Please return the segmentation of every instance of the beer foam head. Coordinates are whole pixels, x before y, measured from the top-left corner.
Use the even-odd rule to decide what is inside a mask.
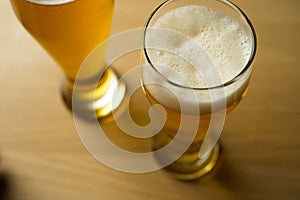
[[[164,28],[173,30],[183,34],[190,38],[202,48],[212,61],[220,74],[223,83],[229,81],[242,71],[249,59],[251,52],[251,41],[246,33],[239,23],[231,18],[211,9],[205,7],[193,5],[194,6],[186,6],[175,9],[167,13],[161,17],[154,23],[153,27]],[[192,78],[195,74],[195,68],[199,68],[200,66],[191,65],[178,57],[165,52],[153,50],[149,51],[149,56],[152,62],[169,66],[192,82],[188,84],[192,87],[208,87],[205,83],[208,80],[201,80],[201,78]],[[191,55],[200,52],[191,46],[189,40],[184,40],[171,36],[174,44],[169,48],[180,49],[181,54],[190,57],[197,57],[197,55]],[[160,35],[160,37],[166,38],[171,37],[167,35],[164,36]],[[198,72],[203,73],[203,69],[200,68]],[[189,55],[185,54],[190,51]]]
[[[58,5],[68,3],[75,1],[76,0],[25,0],[30,2],[33,3],[43,5]]]
[[[202,6],[194,5],[190,5],[174,9],[161,16],[158,20],[154,22],[153,27],[168,29],[181,33],[192,40],[186,39],[182,40],[181,36],[177,37],[167,32],[158,36],[149,34],[151,35],[146,36],[146,46],[152,45],[157,37],[160,44],[165,40],[168,46],[181,54],[182,57],[161,49],[151,49],[147,50],[148,56],[154,67],[170,81],[179,85],[194,88],[205,88],[223,84],[235,78],[245,67],[251,55],[252,45],[250,37],[239,23],[231,18],[217,11]],[[240,85],[226,88],[226,96],[227,100],[234,101],[233,96],[239,96],[245,89],[247,85],[246,78]],[[156,90],[154,86],[150,92],[158,101],[169,105],[175,102],[170,95],[164,95],[161,89]],[[197,94],[201,100],[200,104],[212,103],[209,92],[200,92]],[[215,77],[206,75],[214,70],[218,71],[216,79],[220,79],[219,83],[208,79]],[[189,102],[189,97],[184,94],[181,90],[179,95],[184,101]],[[143,74],[144,79],[150,80],[151,78],[145,70]],[[199,50],[192,45],[191,40],[199,46]],[[171,107],[178,109],[175,103]],[[211,62],[203,62],[208,59]],[[165,67],[160,66],[168,66],[169,70]],[[195,60],[200,62],[193,62]],[[183,79],[178,77],[184,77]]]

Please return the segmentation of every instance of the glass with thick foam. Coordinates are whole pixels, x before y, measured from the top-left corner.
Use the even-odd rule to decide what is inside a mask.
[[[78,78],[77,73],[83,62],[94,48],[100,43],[109,37],[114,7],[114,0],[11,0],[12,6],[17,17],[24,27],[44,48],[57,62],[63,70],[66,77],[66,84],[63,85],[63,97],[68,107],[72,109],[72,94],[74,98],[73,100],[81,102],[83,112],[96,112],[98,118],[107,115],[112,110],[112,99],[105,96],[109,91],[119,87],[115,73],[110,69],[104,71],[105,59],[105,46],[102,48],[97,48],[97,58],[89,59],[89,63],[84,66],[85,70],[81,72]],[[76,78],[78,82],[77,87],[80,88],[74,96],[73,91],[73,86]],[[96,80],[99,82],[96,90],[90,88],[89,85],[94,85]],[[95,101],[102,101],[101,106],[93,106]],[[102,73],[101,79],[97,80],[98,74]]]
[[[245,95],[247,91],[252,68],[252,64],[256,51],[256,36],[252,25],[242,10],[231,2],[224,0],[168,0],[155,9],[147,21],[143,36],[143,65],[141,76],[144,92],[151,104],[159,104],[165,109],[167,116],[164,126],[153,138],[153,150],[158,150],[175,140],[178,148],[182,145],[188,145],[183,154],[174,158],[174,162],[164,168],[177,179],[186,180],[193,180],[203,176],[213,169],[217,162],[219,155],[219,145],[218,141],[226,115],[234,109]],[[157,161],[163,165],[178,151],[174,145],[173,152],[160,153],[156,155]],[[179,132],[187,135],[192,133],[196,129],[195,137],[190,141],[185,141],[184,138],[176,139],[175,137]]]

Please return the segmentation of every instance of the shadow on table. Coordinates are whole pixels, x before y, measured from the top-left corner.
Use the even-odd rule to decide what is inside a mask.
[[[6,200],[10,199],[8,197],[9,185],[10,187],[9,175],[7,173],[3,172],[0,171],[0,200]]]
[[[250,188],[246,188],[249,186],[248,181],[244,176],[243,172],[238,168],[235,165],[236,160],[232,158],[231,157],[229,153],[227,152],[226,148],[222,148],[221,153],[221,155],[215,170],[209,175],[207,175],[212,177],[210,178],[216,181],[229,191],[233,192],[234,193],[238,191],[243,191],[248,189]]]

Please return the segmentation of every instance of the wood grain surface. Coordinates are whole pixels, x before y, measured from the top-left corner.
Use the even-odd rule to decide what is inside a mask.
[[[254,25],[258,36],[258,49],[249,91],[246,97],[227,120],[221,137],[222,153],[218,166],[212,173],[200,180],[190,183],[182,182],[172,179],[163,170],[144,174],[133,174],[121,172],[105,166],[95,159],[89,153],[79,139],[71,113],[66,108],[61,99],[59,90],[63,75],[57,64],[49,56],[20,25],[13,13],[8,0],[0,0],[0,199],[25,200],[59,200],[138,199],[170,199],[175,200],[188,199],[215,200],[250,199],[280,199],[285,200],[300,199],[300,51],[300,0],[232,0],[248,14]],[[161,1],[157,0],[116,0],[116,6],[112,34],[143,26],[148,15]],[[118,128],[107,118],[106,127],[110,132],[110,138],[131,150],[143,150],[149,142],[129,141],[118,135]],[[117,62],[126,70],[140,62],[134,54]],[[137,105],[143,105],[142,97],[137,95]]]

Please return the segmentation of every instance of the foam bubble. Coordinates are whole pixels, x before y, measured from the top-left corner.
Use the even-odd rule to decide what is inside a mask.
[[[57,5],[69,3],[77,0],[26,0],[26,1],[37,4],[44,5]]]

